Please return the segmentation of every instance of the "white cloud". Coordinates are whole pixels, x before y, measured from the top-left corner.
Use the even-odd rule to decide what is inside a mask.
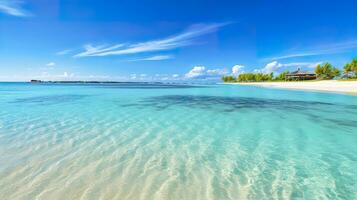
[[[71,52],[73,51],[70,49],[65,49],[67,50],[63,50],[55,53],[57,54],[55,55],[65,55],[70,53]]]
[[[283,65],[277,62],[278,61],[274,61],[272,62],[267,64],[261,71],[265,73],[270,73],[275,71],[282,67]]]
[[[64,72],[61,74],[54,74],[50,73],[47,71],[43,71],[37,76],[32,76],[28,79],[32,79],[49,80],[72,80],[76,79],[79,80],[83,80],[83,77],[78,77],[73,73]]]
[[[29,72],[22,74],[18,74],[11,75],[9,74],[4,77],[0,76],[0,80],[3,81],[28,81],[34,79],[48,81],[64,81],[62,80],[71,81],[79,81],[77,80],[86,81],[115,81],[113,80],[120,81],[127,81],[130,79],[126,76],[111,76],[103,74],[80,75],[73,73],[68,72],[58,73],[51,73],[47,71],[43,71],[34,74],[30,74]]]
[[[301,66],[299,67],[315,68],[316,66],[317,65],[323,63],[321,62],[293,62],[295,63],[291,63],[283,64],[284,67],[297,67]]]
[[[213,70],[208,70],[206,71],[207,75],[211,76],[224,75],[228,73],[227,69],[211,69]]]
[[[85,51],[75,55],[74,57],[99,56],[119,55],[132,54],[147,52],[159,51],[175,49],[181,47],[191,45],[193,44],[193,40],[198,37],[203,35],[217,31],[220,28],[228,24],[229,23],[215,23],[213,24],[197,24],[192,26],[187,30],[180,34],[168,37],[163,39],[153,40],[145,42],[130,44],[120,44],[111,46],[107,45],[96,46],[88,45],[85,46]]]
[[[46,64],[46,66],[51,67],[55,66],[56,64],[54,62],[50,62]]]
[[[280,72],[287,70],[292,71],[290,70],[295,70],[298,68],[302,68],[300,69],[307,68],[313,69],[311,68],[313,68],[318,64],[322,62],[302,62],[286,63],[284,64],[277,61],[272,61],[274,62],[269,63],[263,68],[259,70],[256,70],[256,72],[268,73],[275,72],[275,73]]]
[[[137,75],[135,74],[130,74],[130,79],[137,79]]]
[[[47,81],[166,81],[171,81],[180,82],[185,80],[184,76],[177,74],[156,74],[152,75],[148,74],[141,74],[119,75],[111,75],[111,76],[103,74],[86,74],[88,75],[73,73],[67,71],[60,73],[54,73],[50,71],[42,71],[37,74],[17,74],[12,76],[8,74],[5,78],[0,76],[0,80],[5,81],[28,81],[32,79],[35,79]]]
[[[74,73],[72,73],[64,72],[63,75],[59,75],[59,77],[67,78],[71,78],[74,77]]]
[[[205,74],[205,67],[203,66],[194,66],[193,69],[192,69],[187,73],[185,75],[186,78],[194,78],[202,76]]]
[[[149,57],[143,58],[142,58],[131,60],[132,61],[157,61],[171,59],[175,57],[171,55],[158,55],[156,56]]]
[[[232,68],[232,73],[235,75],[239,74],[243,72],[242,69],[243,71],[244,66],[240,65],[234,65]]]
[[[256,73],[262,73],[262,70],[260,69],[254,69],[253,72]]]
[[[9,15],[20,17],[24,17],[30,15],[26,11],[21,8],[23,1],[19,0],[1,0],[0,3],[0,12],[2,12]]]
[[[155,81],[181,81],[183,77],[178,74],[155,74],[151,76],[148,75],[146,78],[146,80]]]
[[[203,66],[194,66],[189,72],[185,74],[185,78],[194,79],[212,79],[219,78],[223,75],[229,74],[227,73],[229,72],[225,69],[211,69],[205,70],[207,69]]]

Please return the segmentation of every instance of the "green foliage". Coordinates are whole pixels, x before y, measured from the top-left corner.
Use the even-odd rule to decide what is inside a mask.
[[[236,82],[236,81],[235,77],[231,76],[224,76],[220,79],[222,79],[222,81],[227,82]]]
[[[341,71],[339,69],[335,68],[333,68],[331,72],[331,76],[332,78],[337,77],[339,77],[341,75]]]
[[[352,78],[355,77],[357,77],[357,60],[356,58],[352,60],[351,63],[347,63],[344,67],[344,73],[348,75],[349,74],[351,74]]]
[[[273,73],[266,74],[264,73],[245,73],[239,74],[237,78],[235,78],[232,76],[224,76],[220,79],[225,82],[261,82],[277,80],[285,80],[285,75],[289,72],[283,72],[283,73],[278,76],[278,77],[274,79],[274,77]]]
[[[281,73],[273,80],[281,81],[285,80],[285,76],[290,73],[288,72],[290,71],[286,71]]]
[[[321,66],[320,64],[316,66],[315,71],[316,74],[319,80],[320,79],[327,80],[332,79],[336,77],[340,76],[341,73],[340,70],[334,67],[329,63],[325,63]]]
[[[318,64],[315,69],[315,72],[317,76],[320,76],[322,73],[322,68],[320,64]]]
[[[240,82],[256,82],[269,81],[273,80],[273,73],[268,74],[258,73],[242,73],[244,74],[240,74],[237,78],[237,81]]]

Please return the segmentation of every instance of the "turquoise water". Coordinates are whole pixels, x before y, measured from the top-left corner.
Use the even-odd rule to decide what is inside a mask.
[[[0,83],[0,199],[134,199],[186,199],[190,200],[205,199],[357,199],[357,96],[339,94],[282,90],[230,85],[211,85],[205,86],[142,84],[100,85],[34,85],[22,83]]]

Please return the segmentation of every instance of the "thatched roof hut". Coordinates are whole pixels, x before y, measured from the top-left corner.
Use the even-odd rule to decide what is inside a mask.
[[[285,79],[288,80],[312,80],[316,79],[317,76],[316,75],[314,72],[303,71],[299,68],[298,70],[290,73],[286,74]]]

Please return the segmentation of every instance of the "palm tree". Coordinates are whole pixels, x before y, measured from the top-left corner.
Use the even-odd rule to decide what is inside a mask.
[[[318,64],[315,69],[315,72],[318,78],[322,75],[323,71],[322,73],[322,68],[320,64]]]
[[[285,80],[286,75],[289,74],[289,71],[285,71],[281,73],[276,77],[275,78],[274,80],[279,80],[280,81]]]
[[[341,73],[340,70],[334,67],[329,63],[327,63],[329,62],[325,63],[321,66],[320,64],[316,66],[315,71],[316,74],[319,79],[332,79],[338,76],[340,76]]]
[[[353,77],[357,77],[357,60],[356,58],[352,60],[351,63],[347,63],[344,67],[344,73],[348,76],[350,74],[352,74]]]
[[[227,82],[234,82],[237,80],[232,76],[224,76],[220,79],[222,79],[222,81]]]

